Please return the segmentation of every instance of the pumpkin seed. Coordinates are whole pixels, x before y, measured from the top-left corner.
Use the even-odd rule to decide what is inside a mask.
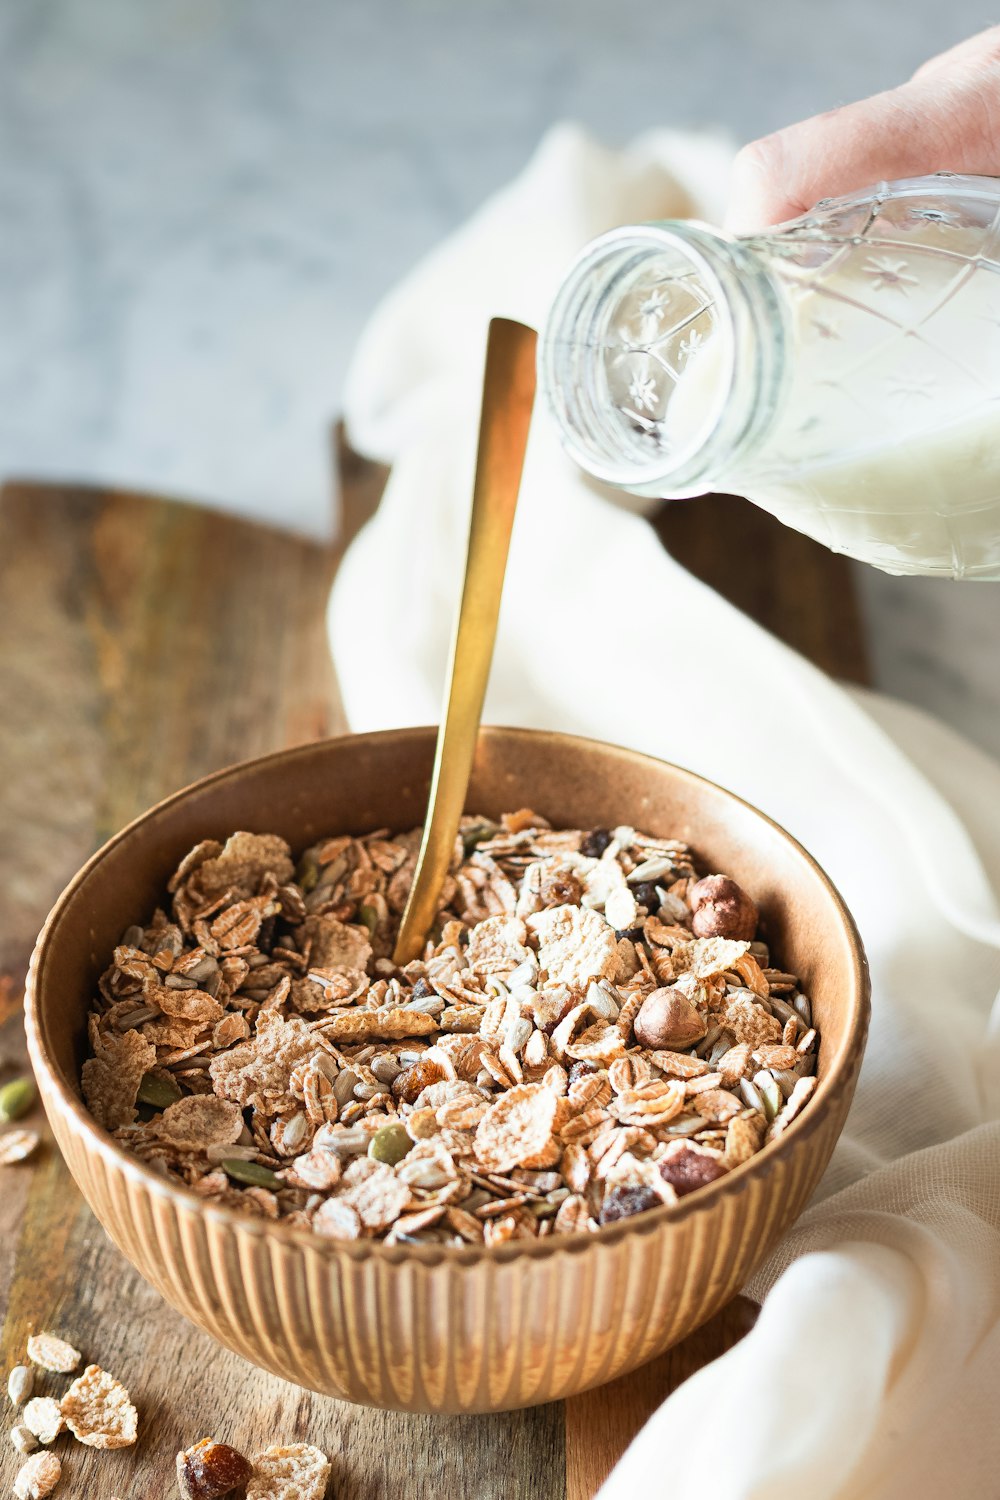
[[[378,912],[373,906],[362,903],[358,910],[358,919],[367,929],[371,937],[374,936],[378,926]]]
[[[153,1073],[146,1073],[141,1080],[137,1096],[137,1102],[161,1110],[179,1101],[183,1094],[176,1083],[172,1080]]]
[[[397,1122],[382,1126],[373,1136],[368,1147],[368,1156],[373,1160],[393,1167],[406,1156],[414,1144],[404,1125]]]
[[[232,1181],[242,1184],[276,1190],[281,1186],[281,1181],[275,1172],[255,1162],[232,1157],[221,1160],[221,1168]]]
[[[11,1080],[0,1088],[0,1122],[9,1123],[20,1119],[32,1109],[36,1101],[36,1089],[33,1081],[30,1077],[24,1076]]]

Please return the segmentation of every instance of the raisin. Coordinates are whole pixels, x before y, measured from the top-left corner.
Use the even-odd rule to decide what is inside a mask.
[[[392,1082],[391,1089],[395,1099],[406,1104],[412,1105],[424,1088],[431,1084],[442,1080],[445,1076],[445,1071],[436,1061],[422,1059],[401,1070]]]
[[[615,936],[618,941],[625,939],[637,944],[642,938],[644,929],[640,926],[637,926],[625,929],[616,929]]]
[[[253,1473],[253,1467],[244,1455],[229,1445],[205,1438],[191,1448],[177,1455],[177,1475],[180,1494],[187,1500],[216,1500],[247,1484]]]
[[[724,1175],[725,1169],[716,1158],[686,1146],[681,1150],[661,1160],[659,1164],[660,1176],[673,1187],[678,1196],[683,1196]]]
[[[640,1185],[626,1186],[612,1188],[605,1196],[600,1213],[600,1224],[606,1224],[641,1213],[658,1206],[662,1206],[663,1201],[653,1189]]]
[[[605,829],[596,829],[584,834],[581,844],[580,852],[584,857],[599,859],[604,853],[612,841],[611,832]]]
[[[544,907],[579,904],[583,891],[582,884],[571,875],[563,874],[548,876],[543,874],[539,894],[540,899]]]
[[[632,887],[634,897],[639,905],[645,907],[648,913],[655,914],[660,910],[661,901],[657,891],[656,883],[652,881],[643,881]]]

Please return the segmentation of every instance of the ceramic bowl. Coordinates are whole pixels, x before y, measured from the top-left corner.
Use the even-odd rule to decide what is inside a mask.
[[[443,1412],[496,1411],[561,1398],[610,1380],[681,1340],[736,1293],[803,1208],[824,1170],[846,1117],[860,1066],[868,1020],[868,972],[858,932],[840,896],[816,862],[781,828],[743,801],[686,770],[617,747],[556,734],[494,728],[481,735],[467,806],[488,816],[530,805],[558,826],[605,827],[625,824],[690,841],[704,869],[725,871],[754,893],[777,960],[800,976],[821,1034],[817,1093],[788,1130],[749,1162],[680,1202],[587,1234],[484,1247],[387,1246],[379,1242],[338,1242],[211,1205],[157,1176],[119,1148],[90,1118],[78,1093],[88,1000],[124,928],[149,916],[178,860],[196,841],[241,830],[280,832],[297,851],[329,833],[415,826],[425,810],[435,740],[431,728],[386,732],[315,743],[232,767],[168,798],[110,840],[67,886],[48,919],[33,956],[27,999],[27,1028],[33,1065],[58,1146],[89,1205],[124,1255],[169,1302],[229,1348],[287,1380],[342,1399],[403,1410]]]

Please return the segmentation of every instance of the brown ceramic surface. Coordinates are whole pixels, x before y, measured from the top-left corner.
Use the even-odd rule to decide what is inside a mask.
[[[93,1210],[120,1249],[171,1303],[233,1350],[285,1378],[342,1399],[408,1410],[493,1411],[565,1397],[627,1371],[685,1336],[734,1294],[805,1205],[833,1150],[853,1094],[867,1030],[869,978],[860,939],[841,898],[814,861],[783,830],[744,802],[690,773],[631,752],[567,736],[508,729],[483,730],[467,806],[491,816],[528,804],[559,826],[594,827],[623,823],[690,841],[705,868],[728,872],[754,893],[777,959],[800,976],[821,1032],[818,1088],[808,1108],[776,1143],[726,1177],[678,1203],[584,1236],[476,1248],[388,1246],[380,1242],[335,1242],[207,1204],[147,1170],[95,1126],[81,1103],[78,1086],[89,997],[123,928],[149,916],[179,858],[198,840],[242,829],[279,832],[298,850],[328,833],[414,826],[424,814],[435,731],[418,729],[336,739],[282,752],[216,774],[158,805],[103,846],[63,893],[44,927],[33,958],[27,1000],[28,1044],[49,1119],[68,1166]]]

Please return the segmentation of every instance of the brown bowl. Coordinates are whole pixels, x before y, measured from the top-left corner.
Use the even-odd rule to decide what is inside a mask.
[[[735,1294],[809,1200],[843,1127],[860,1066],[870,1009],[867,965],[855,926],[836,890],[813,859],[781,828],[743,801],[686,771],[630,751],[557,734],[492,728],[481,734],[468,800],[468,809],[494,816],[527,804],[559,825],[588,828],[624,824],[690,841],[706,869],[728,872],[755,894],[778,960],[800,976],[820,1030],[819,1087],[801,1116],[757,1157],[679,1203],[582,1235],[490,1247],[388,1246],[380,1242],[337,1242],[207,1203],[142,1166],[95,1125],[82,1103],[78,1084],[89,998],[124,928],[149,916],[181,856],[197,841],[241,829],[279,832],[298,850],[332,832],[411,828],[423,818],[433,754],[434,730],[416,729],[340,738],[276,754],[214,774],[153,808],[107,843],[67,887],[49,917],[35,949],[28,986],[27,1028],[32,1061],[55,1138],[88,1203],[122,1252],[169,1302],[231,1349],[288,1380],[342,1399],[404,1410],[446,1412],[501,1410],[561,1398],[621,1375],[685,1336]]]

